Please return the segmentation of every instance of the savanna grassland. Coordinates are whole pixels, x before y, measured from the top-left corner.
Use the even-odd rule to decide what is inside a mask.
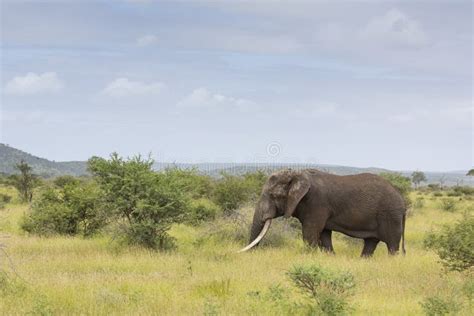
[[[341,235],[335,237],[336,256],[305,248],[297,229],[283,220],[275,220],[264,243],[254,251],[237,254],[237,250],[245,244],[252,211],[252,204],[240,209],[239,216],[221,217],[198,226],[179,224],[173,226],[170,233],[176,240],[178,249],[162,252],[116,244],[110,235],[104,234],[90,238],[76,237],[38,237],[27,234],[20,229],[19,222],[29,205],[20,203],[13,188],[2,187],[0,191],[15,196],[0,212],[1,243],[5,252],[1,253],[0,304],[0,315],[28,314],[40,315],[57,314],[221,315],[268,315],[297,313],[297,304],[305,298],[291,282],[286,273],[295,265],[315,263],[334,270],[347,271],[353,274],[356,286],[349,302],[352,308],[349,314],[364,315],[422,315],[423,311],[421,303],[427,297],[435,295],[460,297],[460,286],[470,274],[445,271],[436,254],[422,246],[427,233],[443,224],[452,223],[462,219],[463,213],[473,211],[474,201],[465,198],[449,197],[455,201],[455,208],[448,211],[442,209],[444,196],[436,196],[431,192],[411,192],[411,199],[415,201],[406,223],[406,256],[388,257],[385,245],[380,243],[373,259],[363,259],[359,257],[362,246],[360,242]],[[472,313],[468,302],[456,297],[464,304],[459,313],[467,315]]]

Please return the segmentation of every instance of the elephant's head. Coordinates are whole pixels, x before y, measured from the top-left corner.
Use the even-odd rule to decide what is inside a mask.
[[[259,200],[256,206],[250,236],[250,244],[246,247],[239,251],[241,252],[246,251],[258,244],[267,232],[269,228],[272,219],[277,217],[284,216],[287,218],[293,215],[298,204],[310,189],[310,182],[307,175],[301,171],[285,170],[274,173],[269,177],[264,186]]]

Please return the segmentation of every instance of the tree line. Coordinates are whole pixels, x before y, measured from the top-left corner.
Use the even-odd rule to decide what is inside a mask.
[[[10,179],[18,190],[23,201],[31,202],[31,208],[22,220],[21,228],[29,233],[46,236],[54,234],[92,236],[101,232],[102,228],[111,224],[118,229],[120,239],[129,244],[135,244],[154,249],[166,249],[174,247],[174,242],[168,232],[172,224],[185,222],[194,226],[213,219],[220,214],[229,214],[246,203],[257,199],[267,176],[264,172],[259,171],[238,176],[223,173],[220,178],[215,179],[200,173],[193,169],[187,170],[171,168],[156,173],[152,168],[153,159],[140,156],[125,159],[114,153],[107,159],[96,157],[89,159],[88,168],[91,176],[79,178],[71,176],[62,176],[50,181],[39,182],[38,178],[33,175],[30,168],[22,161],[18,166],[19,174]],[[33,192],[37,193],[33,200]]]

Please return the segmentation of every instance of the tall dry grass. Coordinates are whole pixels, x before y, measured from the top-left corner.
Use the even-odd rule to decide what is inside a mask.
[[[96,314],[119,315],[123,314],[154,315],[267,315],[282,314],[288,311],[286,303],[301,301],[301,295],[292,285],[285,274],[294,264],[315,263],[331,268],[350,271],[355,277],[357,287],[351,301],[356,315],[422,315],[420,303],[427,296],[451,291],[463,281],[463,275],[454,272],[445,274],[435,254],[424,249],[422,244],[425,233],[441,224],[453,222],[460,218],[462,212],[473,208],[473,201],[457,201],[457,210],[453,212],[442,211],[439,196],[413,194],[424,199],[423,207],[414,209],[407,221],[406,234],[407,256],[388,257],[385,245],[380,243],[373,259],[360,259],[361,244],[339,235],[335,236],[336,256],[308,249],[302,243],[299,232],[283,221],[274,225],[266,243],[254,251],[241,254],[234,253],[247,242],[247,226],[251,212],[250,208],[243,210],[240,219],[220,219],[200,227],[176,225],[171,232],[178,242],[178,250],[171,252],[152,252],[142,249],[120,247],[107,236],[100,236],[90,239],[58,237],[42,238],[26,235],[19,230],[18,222],[27,207],[17,203],[10,204],[0,212],[0,234],[15,267],[15,274],[3,256],[1,260],[0,293],[0,314]],[[281,295],[271,295],[276,287]]]

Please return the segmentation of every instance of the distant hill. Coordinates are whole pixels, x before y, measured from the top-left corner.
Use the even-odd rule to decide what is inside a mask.
[[[87,167],[86,162],[56,162],[34,156],[28,153],[0,143],[0,173],[9,174],[17,173],[14,166],[22,160],[32,166],[34,173],[44,177],[53,177],[61,175],[71,175],[78,176],[87,174]]]
[[[223,172],[231,174],[238,175],[259,170],[270,172],[281,169],[287,168],[291,168],[296,170],[308,168],[314,168],[331,173],[341,175],[346,175],[362,173],[371,173],[378,174],[382,172],[395,172],[387,169],[377,168],[364,168],[322,164],[276,163],[199,163],[195,164],[187,163],[175,163],[155,162],[154,169],[158,171],[163,169],[175,167],[185,169],[193,168],[205,174],[212,176],[217,177]],[[12,174],[16,172],[14,165],[23,160],[33,167],[34,172],[39,175],[45,177],[53,177],[61,175],[72,175],[76,176],[87,175],[87,163],[83,161],[57,162],[37,157],[25,152],[0,143],[0,174]],[[446,186],[459,185],[467,185],[474,186],[474,176],[466,176],[467,171],[462,171],[443,172],[425,172],[427,179],[427,183],[441,183]],[[412,171],[400,171],[404,175],[410,177]]]

